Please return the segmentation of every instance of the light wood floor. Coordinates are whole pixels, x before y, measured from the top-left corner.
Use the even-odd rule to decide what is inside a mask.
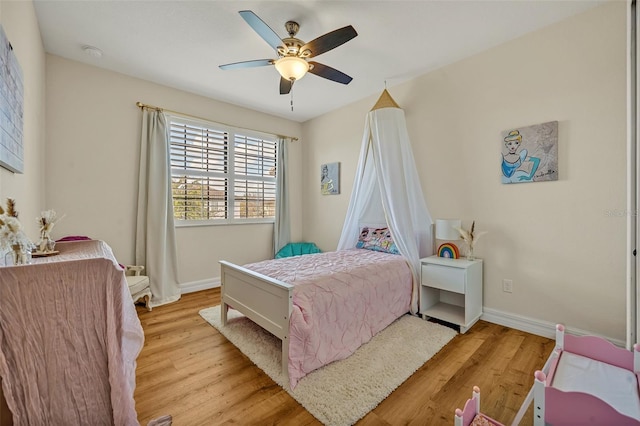
[[[219,288],[183,295],[181,300],[172,304],[155,308],[149,313],[140,305],[137,309],[145,334],[145,344],[139,357],[137,367],[136,407],[141,425],[146,425],[149,420],[165,414],[172,414],[174,426],[190,426],[231,424],[244,425],[317,425],[321,424],[219,333],[199,316],[198,310],[220,304]],[[533,372],[542,366],[555,345],[552,340],[486,322],[480,321],[464,335],[458,335],[377,407],[359,422],[358,426],[379,425],[452,425],[455,408],[462,408],[474,385],[481,387],[482,412],[510,425],[533,382]],[[531,406],[521,425],[532,425]]]

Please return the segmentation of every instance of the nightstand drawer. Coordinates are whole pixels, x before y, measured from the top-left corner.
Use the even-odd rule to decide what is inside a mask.
[[[466,271],[463,269],[452,267],[431,264],[425,265],[423,263],[421,279],[423,285],[448,291],[459,293],[465,293],[465,279]]]

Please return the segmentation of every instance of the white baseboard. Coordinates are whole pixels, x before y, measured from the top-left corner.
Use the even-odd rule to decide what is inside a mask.
[[[556,323],[549,322],[488,308],[484,307],[481,319],[486,321],[544,337],[555,339],[555,331]],[[604,338],[616,345],[621,347],[625,347],[626,342],[624,341],[596,334],[580,329],[567,327],[566,332],[575,335],[583,336],[584,335],[590,335]]]
[[[490,322],[533,334],[549,338],[555,339],[555,323],[548,322],[530,318],[485,307],[482,314],[481,319]]]
[[[180,283],[181,294],[191,293],[194,292],[214,288],[221,286],[220,276],[219,277],[213,278],[196,281],[184,283]]]

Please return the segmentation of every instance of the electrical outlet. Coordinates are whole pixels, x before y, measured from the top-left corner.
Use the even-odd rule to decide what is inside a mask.
[[[503,279],[503,291],[505,292],[512,293],[513,289],[513,280],[509,279]]]

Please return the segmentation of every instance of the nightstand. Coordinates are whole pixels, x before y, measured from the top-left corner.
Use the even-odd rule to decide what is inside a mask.
[[[482,260],[478,259],[471,261],[464,259],[453,259],[434,256],[421,259],[420,312],[424,319],[433,318],[460,326],[460,332],[464,333],[482,316],[483,284],[483,265]]]

